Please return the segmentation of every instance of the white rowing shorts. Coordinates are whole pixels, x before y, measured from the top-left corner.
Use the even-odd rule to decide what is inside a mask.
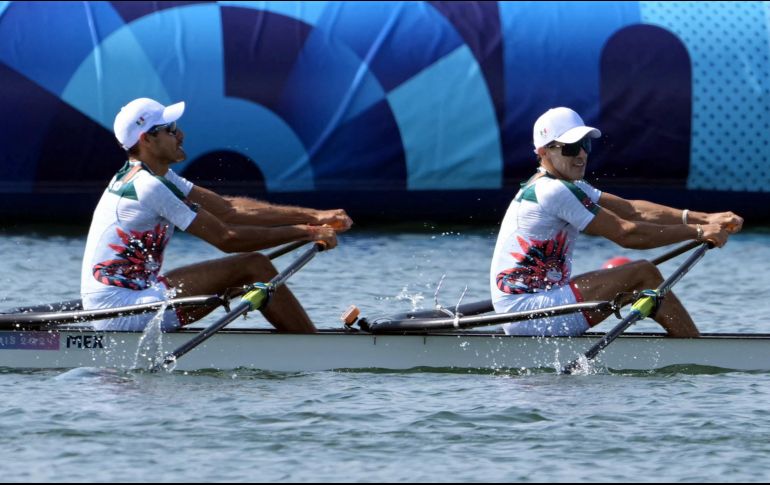
[[[570,314],[540,319],[508,323],[501,325],[506,335],[529,336],[580,336],[591,327],[582,311]],[[583,301],[582,295],[571,283],[555,289],[533,293],[508,295],[494,302],[495,312],[502,313],[530,311],[550,307],[577,303]]]
[[[144,290],[132,290],[124,288],[112,288],[108,291],[83,294],[83,308],[88,310],[113,308],[158,302],[167,299],[167,288],[161,283]],[[104,331],[127,331],[142,332],[158,312],[151,312],[142,314],[93,321],[94,329]],[[180,321],[175,310],[169,309],[164,312],[161,328],[164,333],[174,331],[181,327]]]

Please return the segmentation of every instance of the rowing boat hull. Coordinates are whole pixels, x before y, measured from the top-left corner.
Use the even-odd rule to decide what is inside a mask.
[[[557,369],[587,350],[601,334],[572,338],[542,338],[506,336],[498,333],[478,333],[415,335],[378,335],[325,331],[311,335],[290,335],[261,330],[223,330],[179,360],[175,370],[251,368],[272,371],[314,371],[338,369],[382,369],[403,370],[417,368],[458,369]],[[649,370],[675,365],[696,365],[738,370],[770,371],[770,335],[709,334],[699,339],[674,339],[655,334],[632,334],[622,336],[599,355],[598,365],[612,369]],[[128,369],[147,367],[145,359],[136,360],[140,334],[125,332],[97,332],[89,330],[0,332],[0,367],[22,369],[96,367]],[[162,353],[171,351],[194,336],[194,330],[162,335]]]

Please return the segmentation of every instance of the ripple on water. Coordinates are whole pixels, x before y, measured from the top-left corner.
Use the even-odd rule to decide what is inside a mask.
[[[1,369],[0,449],[6,453],[3,481],[213,481],[371,482],[516,481],[766,481],[770,475],[768,430],[770,426],[770,373],[737,372],[693,366],[675,366],[648,372],[606,369],[588,376],[560,376],[549,361],[540,369],[413,369],[397,372],[379,369],[328,372],[280,373],[241,369],[151,374],[87,368],[68,371]],[[438,280],[447,274],[439,300],[448,306],[468,284],[467,301],[488,298],[488,259],[493,249],[495,228],[481,228],[449,236],[429,228],[421,232],[357,230],[341,235],[339,248],[320,255],[292,279],[291,287],[320,328],[336,327],[338,314],[352,302],[360,305],[364,314],[388,315],[431,305]],[[677,286],[677,296],[685,302],[704,332],[739,330],[763,332],[770,309],[766,288],[770,288],[770,273],[756,273],[756,265],[725,264],[750,249],[756,261],[770,260],[770,233],[738,235],[717,257],[710,253]],[[85,229],[74,239],[39,236],[10,243],[0,232],[0,276],[14,274],[1,298],[11,306],[30,303],[30,294],[67,298],[77,295]],[[181,233],[166,252],[169,268],[220,256],[204,244]],[[580,238],[576,248],[575,274],[594,269],[619,248],[592,238]],[[743,294],[721,290],[719,304],[703,296],[728,273],[732,281],[753,281],[751,306]],[[55,267],[60,275],[48,281],[37,272],[37,267]],[[36,243],[37,265],[30,267],[29,242]],[[247,324],[267,325],[257,314]],[[666,264],[662,272],[669,275],[675,264]],[[346,268],[330,277],[329,268]],[[16,262],[27,271],[15,271]]]

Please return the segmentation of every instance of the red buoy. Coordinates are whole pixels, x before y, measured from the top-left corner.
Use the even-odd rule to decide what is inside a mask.
[[[602,269],[607,269],[617,267],[628,263],[632,261],[631,259],[623,256],[617,256],[619,257],[614,257],[608,260],[602,265]]]

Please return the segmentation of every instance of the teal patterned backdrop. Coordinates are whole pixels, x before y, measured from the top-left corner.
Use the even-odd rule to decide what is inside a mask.
[[[530,129],[538,115],[554,106],[570,106],[605,133],[592,156],[588,179],[605,189],[703,209],[734,208],[757,218],[767,216],[770,75],[769,8],[766,2],[0,2],[0,189],[0,215],[47,215],[54,208],[62,215],[83,216],[125,158],[110,130],[117,110],[135,97],[152,97],[164,103],[188,102],[182,122],[188,159],[176,170],[192,180],[215,188],[288,202],[346,206],[362,217],[394,217],[405,212],[415,217],[494,219],[535,166]]]

